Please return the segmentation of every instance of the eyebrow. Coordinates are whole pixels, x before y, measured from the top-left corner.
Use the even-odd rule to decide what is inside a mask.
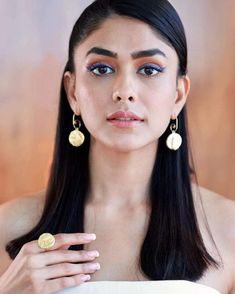
[[[157,55],[160,55],[166,58],[167,58],[166,54],[164,52],[157,48],[153,48],[153,49],[137,51],[131,53],[132,58],[135,59]],[[98,47],[93,47],[87,52],[86,56],[87,56],[92,53],[100,55],[103,55],[114,58],[118,59],[118,55],[117,53],[104,48]]]

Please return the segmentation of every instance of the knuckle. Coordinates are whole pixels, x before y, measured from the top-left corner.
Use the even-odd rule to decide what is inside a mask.
[[[76,233],[75,236],[78,241],[79,242],[83,242],[84,240],[84,233]]]
[[[81,279],[83,275],[76,275],[78,276],[74,276],[75,282],[76,280],[76,285],[79,285],[85,282]]]
[[[65,235],[62,233],[60,233],[53,236],[56,238],[56,242],[61,243],[65,243]]]
[[[64,273],[69,274],[71,273],[73,269],[72,265],[68,263],[65,263],[61,265],[61,268]]]
[[[70,260],[74,260],[76,258],[76,254],[72,251],[70,250],[66,250],[64,253],[64,255],[65,259]]]
[[[82,261],[90,258],[88,257],[90,256],[88,256],[86,251],[83,251],[75,252],[71,250],[65,250],[62,254],[63,259],[71,262],[74,261]]]
[[[28,268],[34,268],[35,264],[34,260],[34,256],[32,254],[28,254],[25,258],[25,263]]]
[[[85,272],[91,271],[89,264],[81,264],[81,271],[87,273]]]
[[[89,257],[87,253],[87,251],[83,250],[82,249],[79,253],[79,257],[84,259],[85,258]]]
[[[22,246],[21,250],[22,254],[26,255],[27,254],[30,252],[31,248],[31,243],[26,243]]]
[[[70,287],[76,285],[75,281],[74,281],[73,277],[63,277],[65,278],[61,278],[59,281],[60,286],[61,288],[65,288]]]

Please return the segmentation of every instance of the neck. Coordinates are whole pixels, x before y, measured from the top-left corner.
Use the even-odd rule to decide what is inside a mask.
[[[157,146],[156,142],[148,145],[140,149],[128,152],[122,152],[115,150],[103,145],[99,142],[95,142],[91,140],[89,159],[90,183],[88,194],[88,202],[91,204],[108,206],[119,209],[120,208],[132,208],[147,205],[149,200],[149,187],[151,175],[156,155]]]

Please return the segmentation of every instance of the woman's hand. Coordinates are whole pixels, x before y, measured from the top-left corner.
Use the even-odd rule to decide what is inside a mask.
[[[55,244],[50,250],[41,249],[38,245],[37,240],[26,243],[21,249],[19,253],[10,265],[6,271],[0,278],[0,294],[29,294],[39,293],[47,294],[62,290],[62,289],[79,285],[90,279],[90,274],[93,273],[100,268],[99,264],[86,261],[93,261],[100,254],[96,251],[88,251],[82,250],[78,251],[68,250],[71,245],[86,244],[90,242],[96,238],[85,238],[95,234],[77,233],[71,234],[60,234],[54,235],[55,239]],[[77,262],[84,262],[79,264],[73,264]],[[92,256],[88,255],[92,253],[94,254]]]

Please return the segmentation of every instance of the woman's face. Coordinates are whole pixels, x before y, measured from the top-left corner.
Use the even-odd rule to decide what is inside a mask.
[[[99,142],[116,150],[125,152],[137,149],[150,144],[156,144],[168,126],[171,117],[178,115],[185,103],[189,87],[189,81],[187,77],[181,78],[177,81],[178,58],[176,52],[151,30],[148,25],[138,20],[123,16],[113,16],[105,21],[99,29],[95,31],[80,44],[76,48],[74,57],[75,69],[75,74],[65,73],[64,82],[69,102],[72,109],[77,115],[81,114],[83,121],[91,136],[91,144]],[[142,121],[132,121],[128,127],[119,126],[124,122],[107,120],[108,116],[117,111],[130,111],[141,117]],[[101,50],[96,48],[106,49]]]

